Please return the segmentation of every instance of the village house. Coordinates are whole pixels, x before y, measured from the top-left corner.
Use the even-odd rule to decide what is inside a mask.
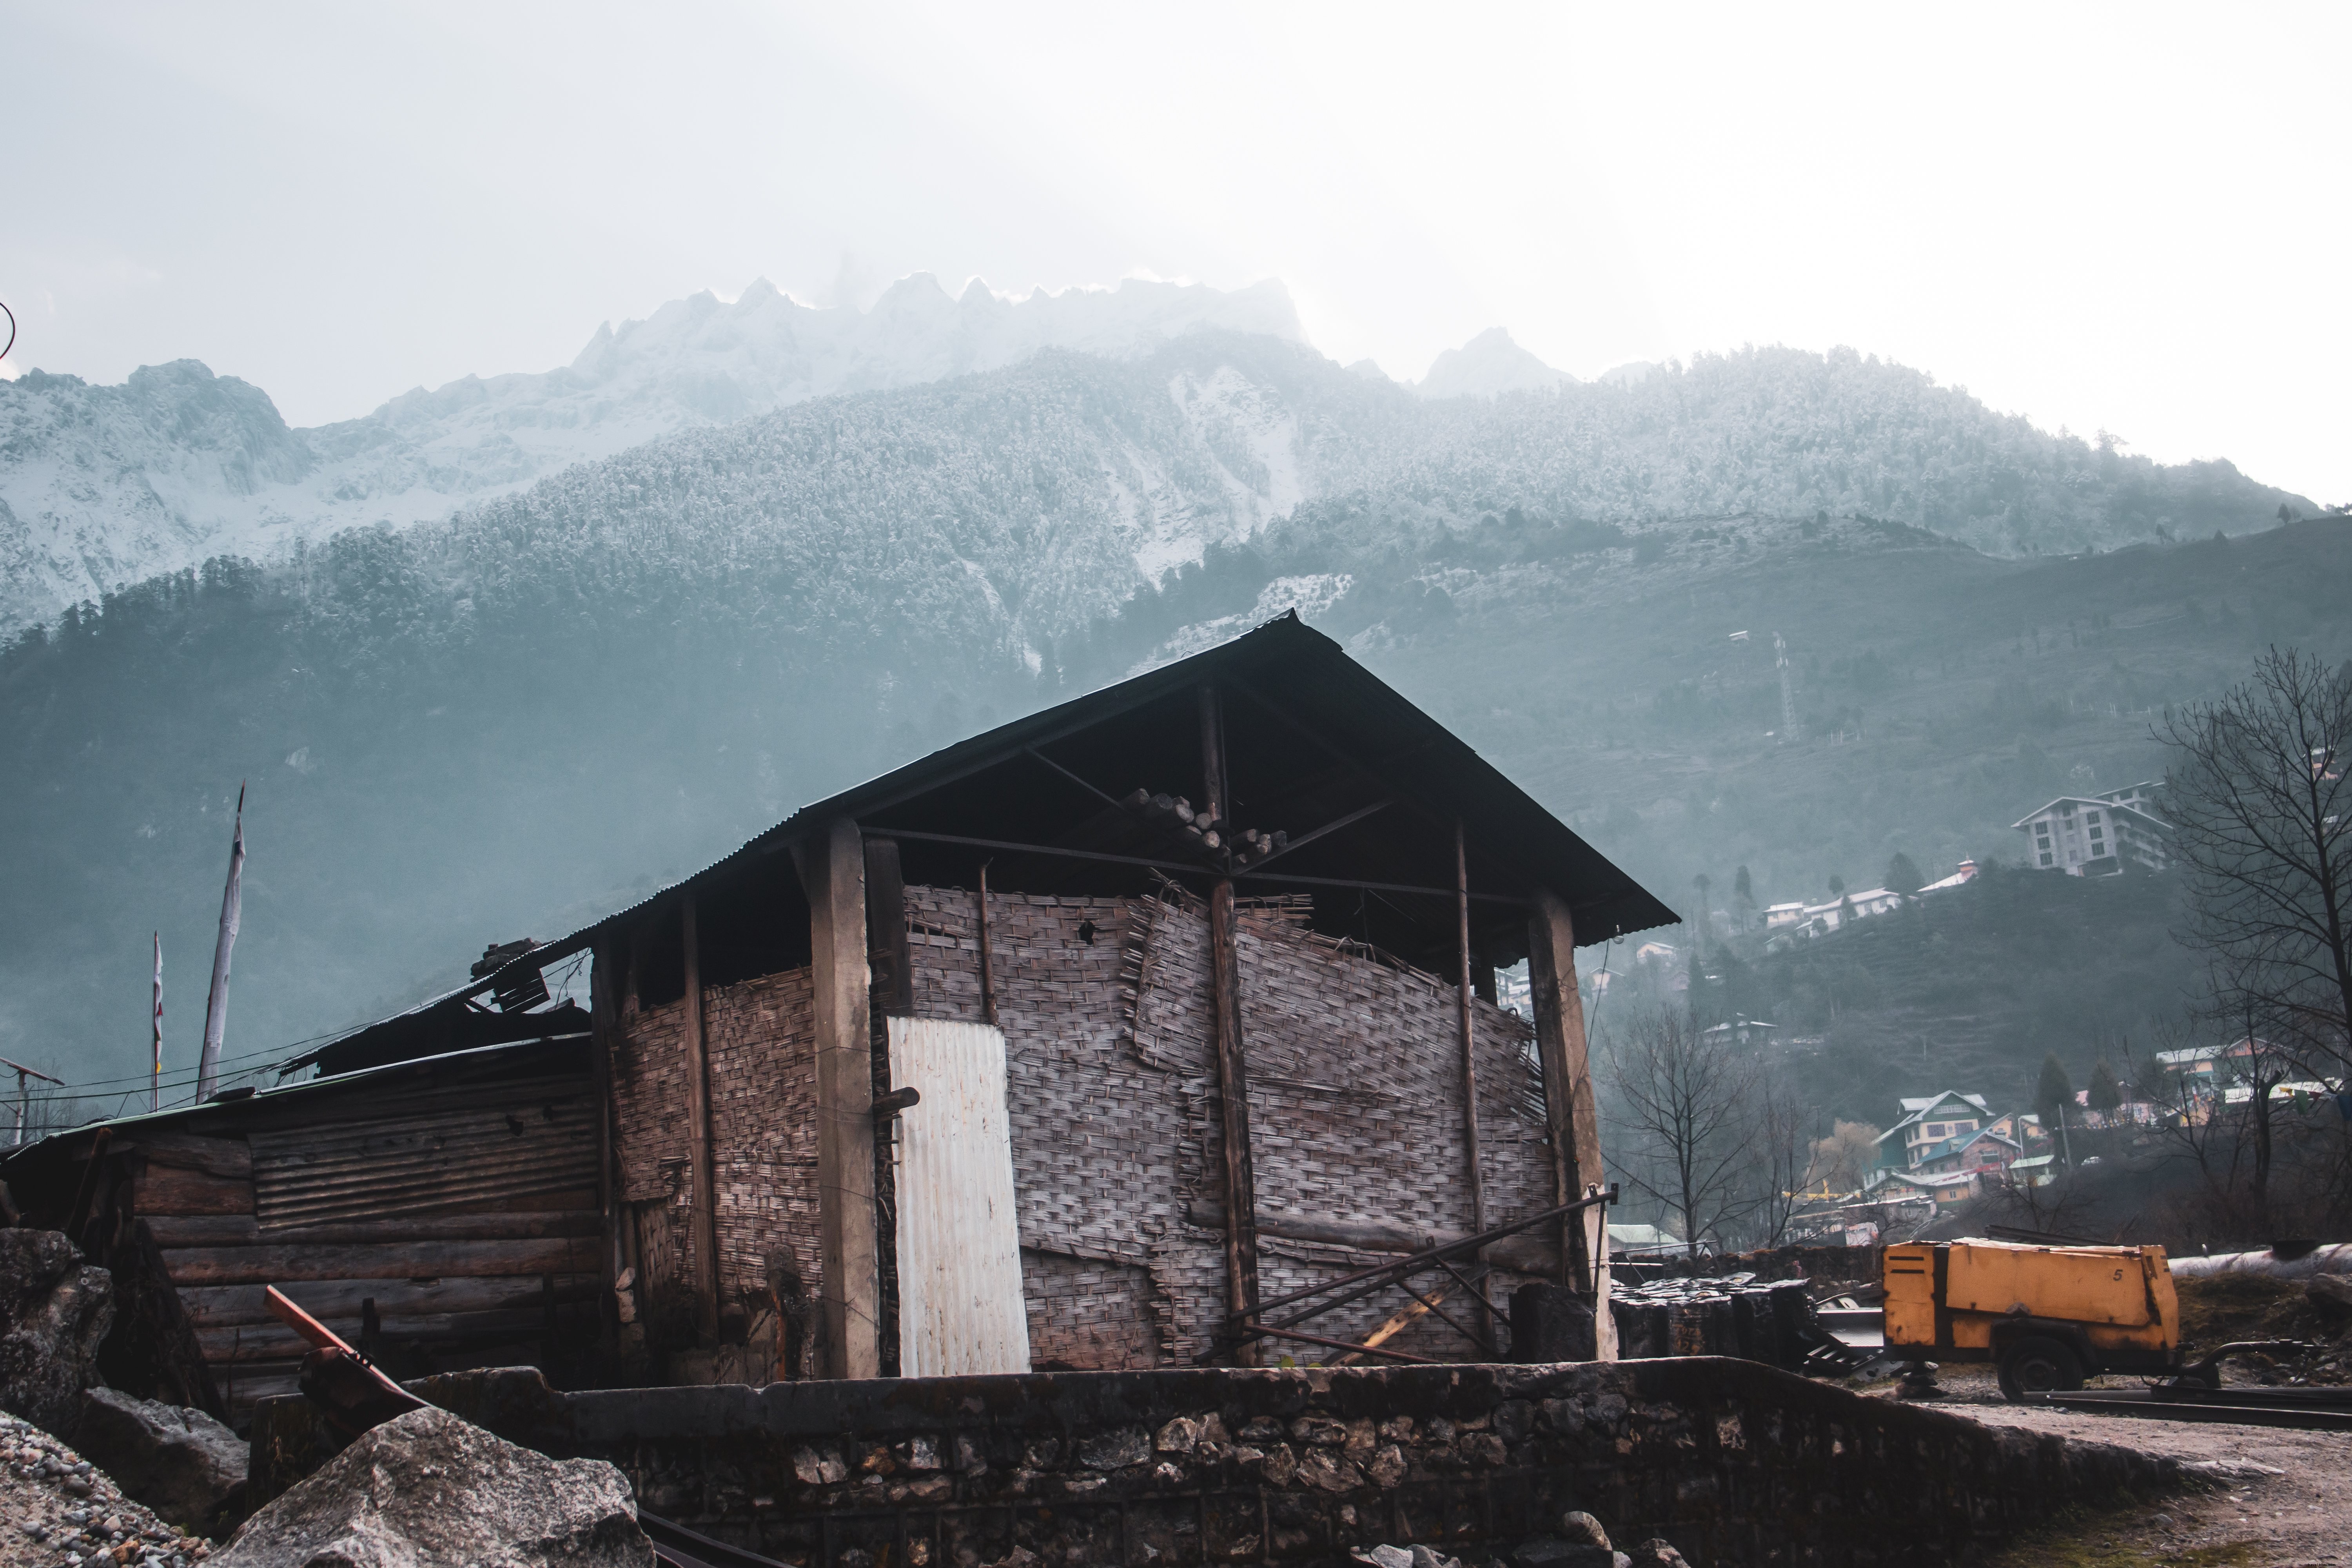
[[[1730,1021],[1715,1025],[1702,1031],[1702,1038],[1710,1043],[1733,1045],[1742,1048],[1758,1047],[1769,1044],[1778,1032],[1778,1026],[1769,1022],[1737,1016]]]
[[[1946,1091],[1936,1096],[1899,1100],[1899,1119],[1877,1139],[1880,1169],[1913,1171],[1951,1153],[1994,1118],[1982,1096]]]
[[[2074,876],[2111,875],[2121,871],[2126,859],[2150,871],[2163,871],[2170,862],[2164,840],[2170,827],[2155,814],[2152,796],[2157,784],[2145,783],[2092,796],[2061,795],[2013,825],[2027,839],[2027,864],[2036,868],[2060,870]]]
[[[76,1130],[17,1150],[0,1171],[32,1221],[64,1230],[184,1322],[191,1352],[139,1382],[166,1389],[212,1378],[230,1408],[292,1389],[301,1347],[260,1300],[272,1284],[403,1375],[523,1360],[575,1386],[1171,1365],[1345,1352],[1387,1324],[1381,1354],[1493,1360],[1501,1328],[1486,1305],[1530,1278],[1590,1283],[1584,1216],[1551,1213],[1603,1181],[1573,949],[1675,921],[1671,911],[1473,752],[1293,616],[1226,644],[972,738],[805,808],[703,871],[553,942],[497,948],[465,986],[290,1059],[282,1087]],[[1276,1334],[1258,1303],[1533,1215],[1540,1225],[1493,1244],[1436,1311],[1390,1288]],[[589,1007],[550,1003],[542,974],[577,958],[590,965]],[[1495,973],[1529,964],[1532,1019],[1497,1006]]]
[[[1765,912],[1766,952],[1781,952],[1798,942],[1827,936],[1854,921],[1895,911],[1902,907],[1905,897],[1883,887],[1848,894],[1817,904],[1799,902],[1770,905]]]
[[[1946,1143],[1938,1152],[1928,1155],[1911,1169],[1921,1174],[1945,1174],[1956,1172],[1999,1176],[2011,1166],[2023,1152],[2021,1144],[1986,1127]]]

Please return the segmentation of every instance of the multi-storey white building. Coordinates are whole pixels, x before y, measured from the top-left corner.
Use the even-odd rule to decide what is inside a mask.
[[[2060,870],[2074,876],[2116,874],[2127,858],[2149,870],[2163,871],[2169,859],[2163,839],[2169,826],[2154,814],[2152,795],[2157,784],[2146,782],[2096,795],[2058,797],[2013,826],[2027,838],[2027,865],[2035,868]]]

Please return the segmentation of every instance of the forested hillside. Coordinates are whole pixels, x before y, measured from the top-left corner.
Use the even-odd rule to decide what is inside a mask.
[[[2005,825],[2083,767],[2108,784],[2150,770],[2147,710],[2212,689],[2270,637],[2341,648],[2352,562],[2339,521],[2274,527],[2281,497],[2225,468],[2165,469],[2000,418],[1912,373],[1854,358],[1757,350],[1620,384],[1427,403],[1271,339],[1195,334],[1138,362],[1055,353],[985,376],[814,402],[632,449],[430,526],[350,532],[262,563],[223,561],[116,595],[20,640],[0,658],[0,772],[14,804],[0,840],[12,884],[42,891],[0,910],[0,1042],[86,1079],[143,1057],[149,932],[164,933],[169,1051],[192,1058],[233,796],[248,780],[247,906],[231,1018],[232,1047],[257,1050],[362,1019],[451,982],[487,942],[553,933],[719,855],[808,798],[1295,603],[1678,905],[1695,876],[1748,865],[1770,897],[1812,894],[1830,873],[1867,880],[1894,847],[1929,865],[2005,850]],[[2155,535],[2250,537],[2048,560],[2065,542]],[[1788,639],[1801,725],[1784,730],[1772,633]],[[1953,535],[2029,552],[1994,557]]]

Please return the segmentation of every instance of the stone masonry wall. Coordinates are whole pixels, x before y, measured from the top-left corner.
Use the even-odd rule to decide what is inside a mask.
[[[977,1568],[982,1564],[1345,1563],[1353,1546],[1420,1542],[1478,1563],[1545,1531],[1570,1508],[1592,1512],[1619,1543],[1663,1534],[1698,1568],[1930,1568],[1967,1561],[2056,1508],[2181,1484],[2176,1461],[1864,1397],[1749,1363],[1695,1357],[1628,1363],[1285,1371],[1187,1370],[553,1394],[530,1372],[430,1379],[425,1395],[510,1438],[557,1455],[598,1457],[626,1472],[646,1511],[793,1564]]]

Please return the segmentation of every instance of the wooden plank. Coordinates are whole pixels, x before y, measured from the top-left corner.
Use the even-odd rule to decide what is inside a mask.
[[[697,900],[690,895],[680,900],[685,984],[682,1032],[687,1054],[689,1155],[694,1246],[693,1269],[698,1330],[705,1344],[716,1340],[719,1314],[714,1175],[707,1045],[700,968]]]
[[[904,882],[898,844],[887,838],[874,837],[864,842],[867,935],[873,992],[887,1016],[911,1016],[914,1011],[911,943],[905,911]]]
[[[1246,1064],[1240,1005],[1234,885],[1229,878],[1219,878],[1211,887],[1208,904],[1212,1026],[1219,1092],[1222,1165],[1224,1178],[1227,1307],[1234,1313],[1255,1312],[1258,1298],[1258,1256]],[[1220,698],[1213,686],[1203,686],[1200,693],[1201,753],[1205,808],[1212,820],[1222,819],[1225,810],[1226,770]],[[1260,1357],[1255,1342],[1236,1348],[1235,1363],[1254,1366]]]
[[[241,1138],[211,1138],[184,1132],[142,1131],[133,1139],[115,1143],[116,1152],[131,1151],[144,1154],[151,1166],[168,1165],[213,1176],[249,1181],[252,1172],[250,1146]]]
[[[1464,822],[1456,817],[1454,835],[1457,929],[1457,1031],[1464,1099],[1463,1112],[1465,1176],[1472,1214],[1472,1234],[1482,1233],[1488,1227],[1480,1157],[1475,1040],[1469,895],[1466,864],[1466,836]],[[1495,1338],[1492,1309],[1483,1283],[1477,1296],[1476,1325],[1488,1340]]]
[[[1583,1013],[1575,966],[1573,921],[1567,903],[1546,889],[1538,890],[1529,920],[1529,969],[1538,1054],[1543,1072],[1556,1203],[1566,1203],[1582,1195],[1588,1186],[1605,1185]],[[1583,1291],[1591,1289],[1591,1270],[1585,1246],[1583,1226],[1575,1215],[1562,1220],[1558,1236],[1563,1283]]]
[[[840,818],[792,847],[811,909],[813,955],[813,1017],[816,1067],[822,1305],[827,1377],[866,1378],[879,1375],[879,1288],[872,1099],[872,1049],[862,840],[856,823]]]
[[[150,1163],[136,1181],[132,1202],[136,1212],[144,1216],[180,1215],[251,1215],[255,1211],[254,1187],[249,1180],[221,1177],[182,1167]]]
[[[992,937],[990,921],[990,895],[988,888],[988,862],[982,862],[978,870],[978,890],[975,896],[976,925],[981,998],[982,1021],[992,1026],[1002,1027],[993,984]]]
[[[529,1241],[539,1237],[598,1237],[604,1232],[604,1219],[582,1203],[569,1208],[507,1213],[451,1213],[447,1215],[420,1215],[413,1220],[338,1220],[331,1225],[288,1225],[265,1230],[252,1215],[156,1215],[147,1222],[159,1246],[260,1246],[266,1241],[282,1246],[302,1240],[316,1246],[368,1246],[378,1241]]]
[[[485,1341],[496,1342],[539,1338],[544,1328],[544,1308],[535,1301],[529,1309],[414,1316],[383,1316],[379,1332],[387,1341],[462,1342]],[[307,1353],[307,1345],[299,1334],[283,1324],[274,1322],[211,1328],[198,1331],[208,1364],[278,1360]],[[355,1319],[327,1321],[346,1340],[358,1338],[361,1321]]]
[[[1410,1254],[1445,1246],[1470,1233],[1427,1229],[1277,1213],[1261,1213],[1255,1217],[1256,1234],[1370,1252]],[[1556,1276],[1559,1268],[1558,1249],[1538,1237],[1525,1232],[1496,1242],[1486,1249],[1486,1259],[1496,1266],[1528,1274]],[[1228,1220],[1223,1206],[1197,1201],[1187,1205],[1185,1219],[1204,1228],[1223,1230]]]
[[[586,1272],[593,1269],[598,1250],[593,1243],[565,1237],[499,1241],[446,1241],[374,1246],[271,1245],[257,1247],[166,1249],[163,1258],[176,1286],[270,1283],[362,1279],[424,1279]]]
[[[381,1279],[295,1282],[281,1287],[282,1292],[322,1321],[358,1323],[364,1300],[374,1300],[380,1312],[413,1317],[478,1311],[540,1310],[547,1276],[457,1277],[425,1282]],[[191,1322],[201,1331],[274,1321],[266,1300],[266,1285],[184,1287],[178,1292]],[[560,1302],[590,1300],[601,1292],[600,1276],[565,1272],[552,1276]]]

